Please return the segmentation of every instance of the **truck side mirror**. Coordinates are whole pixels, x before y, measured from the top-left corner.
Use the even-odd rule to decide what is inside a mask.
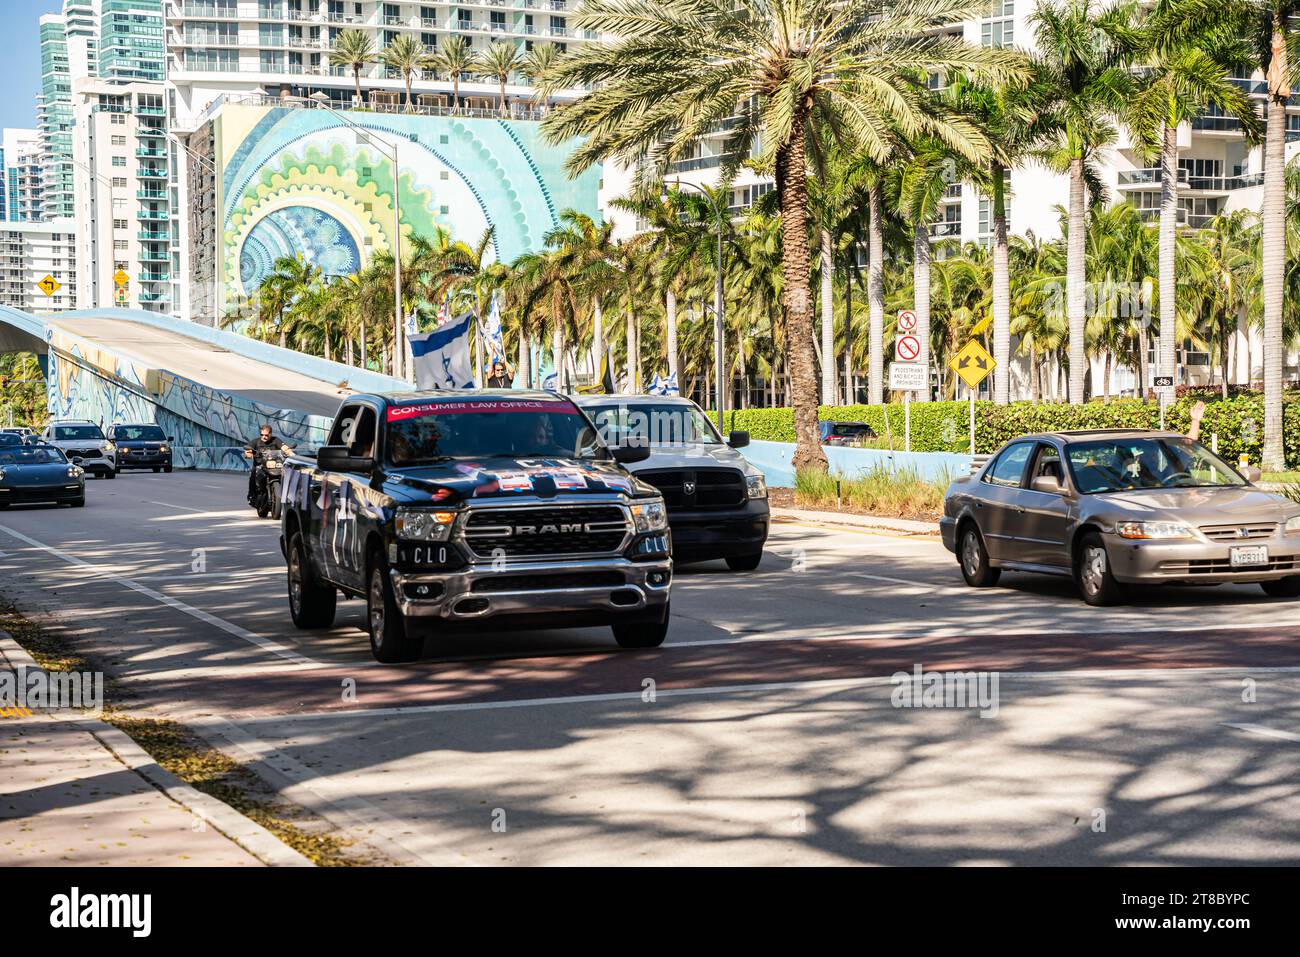
[[[317,463],[319,468],[329,471],[364,473],[372,473],[375,467],[375,459],[371,456],[362,457],[351,455],[349,447],[341,445],[327,445],[320,448],[317,455]]]
[[[730,432],[727,444],[734,449],[739,449],[750,445],[750,436],[748,431],[738,430],[734,430]]]
[[[621,465],[628,465],[643,461],[650,457],[651,451],[648,445],[620,445],[611,449],[614,460]]]

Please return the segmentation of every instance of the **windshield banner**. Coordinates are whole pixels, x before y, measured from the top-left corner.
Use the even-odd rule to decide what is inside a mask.
[[[433,415],[509,413],[548,413],[577,414],[576,407],[567,402],[532,399],[499,399],[487,400],[434,402],[403,405],[390,405],[387,410],[387,421],[392,422]]]

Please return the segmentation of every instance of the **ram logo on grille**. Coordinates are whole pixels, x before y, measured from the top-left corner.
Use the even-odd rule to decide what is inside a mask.
[[[552,534],[567,534],[588,532],[593,530],[591,523],[573,523],[571,524],[549,524],[538,526],[514,526],[511,533],[515,535]]]

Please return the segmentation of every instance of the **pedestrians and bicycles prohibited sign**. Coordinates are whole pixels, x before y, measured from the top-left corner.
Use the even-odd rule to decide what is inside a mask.
[[[908,392],[918,392],[928,390],[928,365],[917,362],[892,362],[889,367],[889,389]]]
[[[113,277],[115,284],[120,287],[126,286],[129,282],[130,276],[123,270],[118,270]]]
[[[48,275],[36,283],[37,287],[47,296],[52,296],[61,288],[61,284],[51,275]]]
[[[904,309],[899,312],[897,320],[897,330],[901,333],[909,333],[914,331],[917,326],[917,318],[915,313],[911,310]]]
[[[969,340],[948,364],[970,388],[974,389],[990,374],[997,363],[984,347],[976,340]]]
[[[902,335],[897,338],[895,344],[896,360],[906,362],[914,362],[920,358],[921,348],[919,338],[912,335]]]

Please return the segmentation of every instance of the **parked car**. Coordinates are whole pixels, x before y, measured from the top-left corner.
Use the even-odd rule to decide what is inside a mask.
[[[822,445],[839,446],[859,446],[863,444],[863,440],[877,437],[874,431],[867,423],[852,421],[820,421],[819,425],[820,437]]]
[[[61,450],[53,446],[20,444],[16,445],[0,445],[0,510],[15,504],[46,503],[80,507],[85,505],[85,491],[84,470],[76,461],[70,462]]]
[[[764,475],[737,450],[748,444],[748,432],[735,431],[725,441],[699,406],[686,398],[649,395],[576,396],[575,401],[593,421],[605,442],[613,447],[648,446],[649,457],[628,467],[633,474],[657,488],[663,496],[672,533],[674,560],[679,563],[724,559],[731,569],[748,571],[759,567],[769,528],[770,514]]]
[[[0,448],[11,447],[20,447],[27,444],[25,437],[19,434],[8,432],[0,432]]]
[[[956,554],[966,583],[977,588],[996,584],[1002,569],[1072,576],[1084,600],[1093,606],[1120,602],[1132,585],[1256,583],[1271,597],[1300,597],[1300,503],[1253,486],[1258,469],[1245,476],[1196,441],[1176,433],[1142,430],[1093,430],[1025,435],[1005,444],[977,473],[955,479],[947,490],[940,526],[945,547]]]
[[[171,444],[174,438],[165,434],[162,428],[152,423],[116,424],[107,429],[107,437],[116,447],[117,470],[150,468],[155,472],[172,472],[173,458]]]
[[[21,443],[27,443],[37,441],[37,434],[29,427],[21,426],[19,427],[10,427],[0,428],[0,435],[9,434],[18,436]]]
[[[47,425],[41,436],[42,442],[60,448],[69,459],[80,459],[81,467],[86,471],[99,477],[111,479],[116,477],[117,471],[116,449],[113,443],[107,439],[99,425],[88,420],[58,420]]]
[[[551,393],[480,390],[349,396],[336,415],[327,443],[312,457],[295,454],[284,465],[285,496],[281,545],[286,558],[290,614],[299,629],[327,628],[333,623],[338,595],[365,599],[372,654],[383,663],[418,658],[426,636],[452,630],[489,631],[518,628],[610,626],[620,647],[657,647],[666,637],[670,616],[671,540],[662,496],[621,467],[649,455],[648,449],[608,449],[572,400]]]

